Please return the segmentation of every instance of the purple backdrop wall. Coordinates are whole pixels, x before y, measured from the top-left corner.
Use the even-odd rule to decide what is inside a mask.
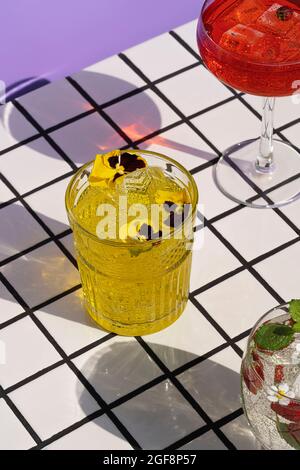
[[[33,77],[44,78],[51,81],[81,69],[86,66],[193,19],[198,15],[201,7],[202,0],[50,0],[46,1],[36,0],[7,0],[1,7],[2,19],[0,33],[0,51],[1,67],[0,80],[4,80],[8,87]]]

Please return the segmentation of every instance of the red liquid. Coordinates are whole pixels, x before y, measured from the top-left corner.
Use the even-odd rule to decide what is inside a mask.
[[[205,63],[212,73],[225,83],[244,92],[264,96],[285,96],[293,94],[300,89],[300,0],[273,0],[209,0],[205,6],[198,24],[197,36],[200,53]]]

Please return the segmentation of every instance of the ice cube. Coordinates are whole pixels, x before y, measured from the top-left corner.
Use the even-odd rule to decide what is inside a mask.
[[[244,25],[248,25],[256,21],[259,16],[261,16],[264,10],[264,6],[262,0],[244,0],[240,2],[239,1],[237,6],[233,10],[233,15],[231,14],[235,19],[235,23],[240,23]]]
[[[147,169],[141,168],[143,169],[138,169],[124,176],[123,182],[121,183],[123,191],[127,193],[130,192],[145,194],[151,182],[151,177]]]
[[[300,19],[300,15],[296,12],[290,8],[282,5],[278,3],[275,3],[259,17],[255,23],[256,27],[265,32],[270,32],[274,34],[279,35],[283,37],[287,34]]]
[[[251,27],[238,24],[223,34],[220,42],[220,46],[227,50],[247,57],[248,59],[253,60],[274,61],[279,53],[279,42],[274,36],[268,35]]]

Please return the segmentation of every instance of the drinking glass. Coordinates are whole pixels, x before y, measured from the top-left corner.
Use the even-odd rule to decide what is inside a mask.
[[[287,142],[274,137],[274,119],[275,97],[295,95],[290,99],[295,101],[295,105],[299,104],[300,70],[300,0],[282,0],[278,3],[267,0],[205,0],[198,23],[197,34],[198,47],[204,63],[213,74],[226,85],[243,92],[263,97],[262,124],[260,139],[250,139],[234,145],[225,151],[215,168],[215,179],[220,190],[228,197],[238,203],[255,208],[273,208],[288,204],[300,197],[300,185],[298,185],[300,174],[300,155],[296,148]],[[256,195],[250,199],[245,198],[236,182],[236,173],[254,189]],[[244,125],[236,122],[233,114],[232,126]]]
[[[76,254],[81,278],[86,309],[92,318],[105,329],[123,335],[140,335],[152,333],[166,327],[177,319],[183,311],[188,298],[192,252],[193,230],[181,232],[181,237],[159,238],[147,240],[140,243],[131,243],[116,239],[101,239],[92,231],[87,230],[75,209],[79,201],[87,195],[90,185],[89,178],[94,162],[89,162],[79,169],[69,184],[66,194],[66,206],[75,244]],[[134,154],[143,158],[149,167],[154,167],[180,182],[189,194],[191,210],[190,215],[191,229],[195,217],[198,198],[197,187],[191,174],[178,163],[164,155],[148,151],[134,150]],[[88,217],[96,213],[97,207],[91,205],[86,211]],[[138,190],[139,180],[133,180],[133,192],[135,181]],[[187,218],[184,223],[189,226]]]
[[[300,333],[292,333],[291,324],[292,320],[289,311],[288,304],[273,309],[264,315],[255,325],[250,335],[242,363],[241,372],[241,385],[243,405],[246,416],[254,434],[264,449],[275,450],[287,450],[300,449]],[[270,343],[272,329],[272,342]],[[264,343],[262,347],[262,336]]]

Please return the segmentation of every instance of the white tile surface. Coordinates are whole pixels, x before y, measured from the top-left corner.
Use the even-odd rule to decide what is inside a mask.
[[[73,361],[79,369],[105,401],[110,403],[132,391],[162,374],[162,372],[156,365],[134,338],[116,337],[108,341],[80,356]]]
[[[179,27],[174,30],[188,45],[198,53],[198,50],[196,38],[197,19],[195,19]]]
[[[22,308],[10,293],[0,281],[0,324],[3,323],[8,320],[23,312]]]
[[[49,237],[48,235],[19,201],[4,207],[1,211],[1,216],[5,222],[1,228],[0,239],[0,259],[1,261],[14,255],[19,252],[24,250]]]
[[[260,122],[246,107],[237,100],[234,100],[222,106],[222,110],[218,109],[217,108],[211,111],[193,119],[192,121],[217,147],[220,151],[224,151],[229,147],[245,140],[258,137],[260,133]]]
[[[79,421],[88,415],[99,409],[99,406],[78,380],[74,373],[65,364],[53,370],[24,386],[11,393],[10,396],[16,405],[42,439],[48,438],[74,423]]]
[[[67,80],[61,80],[51,83],[46,87],[42,87],[32,92],[28,93],[17,100],[44,129],[48,128],[63,121],[79,114],[91,108],[88,102],[76,91],[74,87],[67,82]]]
[[[207,162],[216,157],[211,148],[186,124],[180,124],[174,128],[160,134],[142,143],[139,148],[158,152],[169,156],[180,163],[189,170]]]
[[[62,359],[51,344],[29,317],[26,317],[0,330],[0,342],[4,343],[5,353],[5,362],[0,364],[0,383],[3,388],[6,388],[17,383],[27,377]]]
[[[101,416],[59,439],[46,447],[49,450],[126,450],[132,450],[132,448],[120,433],[113,423],[105,416]]]
[[[222,338],[190,301],[189,301],[185,310],[181,316],[176,322],[166,329],[154,334],[145,336],[144,339],[161,360],[172,370],[204,354],[225,342]],[[198,340],[201,336],[201,341]]]
[[[281,207],[280,210],[300,229],[300,199],[286,206]],[[278,198],[282,198],[281,200],[284,200],[285,194],[287,187],[292,193],[296,194],[300,193],[300,177],[298,179],[270,193],[270,198],[276,197],[278,201]]]
[[[5,184],[1,181],[0,182],[0,203],[2,203],[10,200],[14,198],[15,197],[14,195]]]
[[[0,450],[25,450],[35,445],[34,441],[20,422],[2,398],[0,401],[0,424],[1,422],[0,431]]]
[[[177,116],[168,105],[163,102],[153,91],[147,90],[120,102],[105,109],[106,113],[111,117],[126,134],[130,138],[134,141],[146,136],[157,130],[180,120],[180,117]]]
[[[12,103],[8,103],[4,106],[1,106],[0,111],[0,150],[2,150],[12,146],[38,133],[36,130],[29,122],[15,107]]]
[[[296,244],[267,259],[256,265],[256,269],[274,289],[278,292],[281,297],[287,301],[293,298],[299,298],[299,283],[300,267],[299,263],[300,249],[299,243]]]
[[[192,55],[187,52],[178,42],[167,33],[166,33],[127,50],[125,53],[134,64],[143,70],[145,75],[152,80],[154,80],[171,73],[190,64],[196,62]]]
[[[129,92],[145,85],[145,82],[134,72],[130,68],[127,64],[117,56],[113,56],[90,66],[77,73],[73,74],[72,76],[89,94],[98,104],[106,103]]]
[[[101,338],[105,337],[109,333],[97,327],[84,310],[82,295],[81,289],[76,291],[49,305],[36,312],[36,315],[58,343],[68,355],[88,345]]]
[[[267,311],[277,304],[273,298],[251,274],[246,271],[244,271],[218,284],[214,288],[204,292],[196,297],[199,302],[229,335],[233,337],[252,327],[257,320]]]
[[[211,231],[206,226],[203,230],[203,244],[198,250],[197,248],[193,250],[192,272],[190,286],[191,292],[205,285],[223,275],[241,266],[240,262],[237,259]]]
[[[20,193],[24,193],[33,189],[53,179],[70,171],[70,167],[42,137],[30,143],[16,149],[1,157],[0,168],[4,175],[14,186]]]
[[[126,143],[102,117],[97,113],[93,113],[93,114],[77,121],[50,134],[51,136],[77,165],[80,166],[84,163],[94,159],[96,154],[121,147],[126,144]]]
[[[193,397],[200,405],[209,416],[209,417],[215,421],[232,412],[240,407],[240,392],[239,388],[240,378],[239,374],[240,368],[240,359],[231,347],[226,349],[186,371],[177,377]]]
[[[245,259],[250,260],[255,258],[263,254],[292,239],[296,238],[297,235],[274,211],[249,208],[246,207],[215,223],[217,229],[238,251]],[[269,235],[276,233],[276,238]]]
[[[30,306],[34,306],[76,285],[80,282],[78,272],[75,268],[62,252],[58,249],[54,243],[49,243],[23,256],[3,267],[4,274],[25,300]]]
[[[181,451],[185,450],[189,451],[198,450],[225,450],[227,449],[213,431],[210,431],[197,438],[185,445],[180,448]]]
[[[60,233],[69,228],[69,224],[65,207],[65,193],[71,177],[66,178],[41,190],[33,194],[24,199],[54,233],[56,234]]]
[[[299,146],[300,144],[300,123],[297,124],[292,126],[283,131],[283,135],[284,135],[288,138],[291,143],[297,146]]]
[[[260,447],[255,438],[250,428],[244,415],[242,415],[224,426],[221,429],[227,437],[231,440],[238,450],[260,450]]]
[[[115,413],[144,449],[162,449],[167,446],[203,425],[203,421],[190,405],[179,393],[169,381],[165,381],[114,409]],[[148,425],[151,421],[151,426]]]
[[[215,104],[227,98],[232,96],[228,89],[209,72],[202,64],[196,67],[159,84],[158,88],[187,116],[191,115]],[[206,93],[209,85],[210,92]]]

